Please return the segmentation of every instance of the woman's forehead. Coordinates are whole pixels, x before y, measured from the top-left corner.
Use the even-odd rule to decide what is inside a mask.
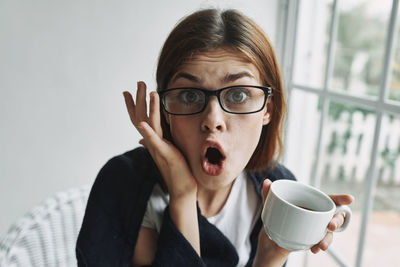
[[[255,65],[251,62],[241,53],[223,49],[217,49],[215,50],[198,53],[185,60],[180,66],[170,81],[171,83],[180,78],[185,78],[192,76],[193,80],[197,79],[200,80],[208,76],[214,77],[220,79],[229,79],[235,76],[247,77],[255,80],[260,81],[260,74]]]
[[[218,63],[222,61],[230,60],[231,61],[235,61],[243,63],[250,64],[252,63],[248,57],[242,53],[238,51],[234,51],[233,49],[225,48],[218,48],[216,49],[199,52],[194,53],[183,61],[181,65],[181,68],[185,66],[185,65],[196,64],[200,64],[203,62],[214,62]]]

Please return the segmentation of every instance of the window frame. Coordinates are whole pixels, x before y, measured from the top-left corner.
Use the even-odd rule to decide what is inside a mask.
[[[281,65],[287,97],[288,103],[290,103],[290,98],[293,88],[306,92],[314,94],[321,99],[321,115],[319,123],[317,143],[315,152],[316,156],[311,169],[310,184],[319,188],[320,182],[320,177],[316,177],[322,148],[321,144],[324,125],[328,114],[328,105],[329,101],[337,101],[368,108],[376,113],[376,118],[371,152],[369,169],[365,178],[366,180],[364,191],[366,196],[365,201],[362,205],[362,218],[359,236],[356,260],[354,265],[349,263],[332,248],[328,248],[328,254],[341,266],[362,266],[367,231],[370,214],[372,211],[374,194],[377,184],[378,173],[376,164],[379,151],[379,142],[381,133],[382,117],[386,114],[392,114],[400,117],[400,104],[387,98],[392,74],[392,67],[394,60],[396,45],[398,38],[396,28],[397,30],[399,19],[399,0],[392,0],[392,5],[385,44],[384,61],[382,79],[379,94],[377,99],[369,99],[364,97],[347,94],[329,89],[328,81],[333,72],[333,55],[335,40],[337,33],[337,29],[339,9],[338,7],[340,0],[332,0],[332,9],[329,33],[329,39],[326,60],[325,75],[322,88],[319,89],[294,83],[293,78],[293,69],[295,65],[295,50],[297,35],[297,25],[299,14],[299,9],[301,0],[286,0],[279,1],[277,23],[277,51],[278,59]],[[284,132],[284,141],[286,144],[286,135]],[[285,151],[282,158],[285,163]],[[307,259],[304,265],[307,266]]]

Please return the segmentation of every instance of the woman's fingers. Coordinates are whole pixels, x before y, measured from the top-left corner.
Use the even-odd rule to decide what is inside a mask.
[[[327,233],[322,241],[318,242],[320,243],[318,244],[320,249],[326,251],[331,244],[332,244],[333,238],[333,233],[331,232],[327,232]]]
[[[321,250],[327,250],[328,248],[331,244],[333,240],[333,234],[332,232],[341,227],[344,222],[344,214],[340,213],[337,213],[332,219],[329,223],[328,226],[328,230],[329,230],[323,239],[319,243],[315,245],[311,248],[311,252],[315,254],[319,252]],[[346,194],[342,194],[344,195],[329,195],[330,198],[334,201],[336,205],[347,205],[351,204],[354,200],[353,196]]]
[[[160,106],[159,95],[155,92],[151,92],[150,95],[150,112],[149,121],[150,125],[159,137],[162,137],[162,131],[160,119]]]
[[[347,205],[351,204],[354,200],[354,197],[351,195],[345,194],[341,194],[343,195],[329,195],[330,198],[334,201],[336,205]]]
[[[156,150],[162,153],[164,149],[165,143],[157,134],[151,126],[146,122],[140,122],[137,127],[137,128],[139,132],[143,137],[140,141],[141,144],[147,147],[152,155],[154,156],[153,154],[154,150]]]
[[[156,92],[151,92],[150,97],[150,115],[147,117],[146,91],[146,85],[143,81],[138,81],[138,87],[136,97],[136,104],[132,96],[128,91],[123,92],[123,94],[128,113],[132,123],[137,129],[143,138],[139,143],[150,149],[150,147],[156,147],[163,144],[162,136],[162,130],[160,122],[160,110],[159,97]],[[160,137],[158,139],[154,136]]]
[[[343,213],[339,213],[335,215],[329,223],[328,225],[328,229],[331,231],[334,231],[342,226],[344,222],[345,218]]]
[[[326,251],[331,244],[332,244],[333,238],[333,234],[332,232],[328,232],[325,236],[319,243],[315,245],[311,248],[311,252],[315,254],[322,250]]]
[[[262,189],[262,193],[263,203],[264,203],[268,194],[270,187],[272,183],[271,180],[267,179],[265,179],[263,183]]]
[[[130,92],[124,90],[123,94],[128,113],[130,117],[132,123],[137,127],[139,123],[143,121],[145,122],[149,122],[151,127],[154,129],[159,136],[162,136],[162,132],[160,123],[159,104],[159,100],[158,95],[155,91],[150,94],[150,119],[147,115],[146,89],[146,84],[139,80],[136,96],[136,101],[134,101],[132,96]]]
[[[315,254],[319,252],[320,251],[319,244],[314,245],[311,249],[310,249],[313,254]]]
[[[135,117],[135,106],[134,101],[132,96],[128,91],[124,91],[123,94],[125,101],[125,102],[130,119],[132,123],[136,126]]]
[[[334,201],[336,205],[347,205],[351,204],[354,200],[354,197],[350,195],[346,194],[341,194],[343,195],[329,195],[330,198]],[[335,215],[329,223],[328,225],[328,229],[331,231],[334,231],[342,226],[344,222],[345,218],[343,213],[339,213]]]
[[[135,116],[135,121],[138,123],[144,121],[148,122],[147,113],[146,93],[146,85],[144,82],[140,81],[137,84],[138,88],[137,89],[136,101]]]
[[[138,88],[136,98],[136,105],[130,92],[126,91],[123,92],[124,99],[131,122],[136,126],[142,121],[148,121],[147,116],[146,92],[146,87],[144,83],[145,82],[138,82]]]

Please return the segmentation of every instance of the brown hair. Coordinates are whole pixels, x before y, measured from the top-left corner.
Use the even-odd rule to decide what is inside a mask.
[[[271,122],[263,127],[259,142],[245,169],[255,171],[265,169],[272,163],[275,155],[275,161],[271,166],[275,165],[281,155],[283,147],[281,137],[283,120],[286,108],[280,71],[274,51],[267,37],[261,28],[249,18],[235,10],[228,10],[222,11],[215,9],[207,9],[198,11],[184,18],[172,31],[168,37],[160,53],[156,76],[158,91],[166,89],[171,78],[176,73],[183,62],[198,53],[222,48],[237,52],[256,66],[265,85],[271,86],[273,90],[272,99]],[[162,111],[161,122],[165,139],[172,140],[169,128]]]

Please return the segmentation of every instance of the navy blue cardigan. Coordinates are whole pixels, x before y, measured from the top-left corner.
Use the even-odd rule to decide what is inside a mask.
[[[160,175],[156,166],[147,150],[143,146],[110,159],[100,171],[91,190],[76,247],[76,254],[79,267],[86,266],[106,267],[127,266],[132,266],[133,254],[139,231],[149,198],[155,184],[160,181]],[[201,259],[190,244],[178,230],[170,218],[168,208],[164,212],[163,223],[159,234],[156,254],[152,266],[236,266],[238,261],[238,254],[229,240],[198,211],[200,237]],[[266,177],[273,181],[279,179],[295,179],[292,173],[281,165],[277,165],[274,169],[267,172],[258,173],[248,172],[249,177],[253,180],[256,192],[261,199],[262,182]],[[256,252],[258,236],[262,223],[259,218],[250,236],[252,249],[249,260],[246,266],[251,266]]]

